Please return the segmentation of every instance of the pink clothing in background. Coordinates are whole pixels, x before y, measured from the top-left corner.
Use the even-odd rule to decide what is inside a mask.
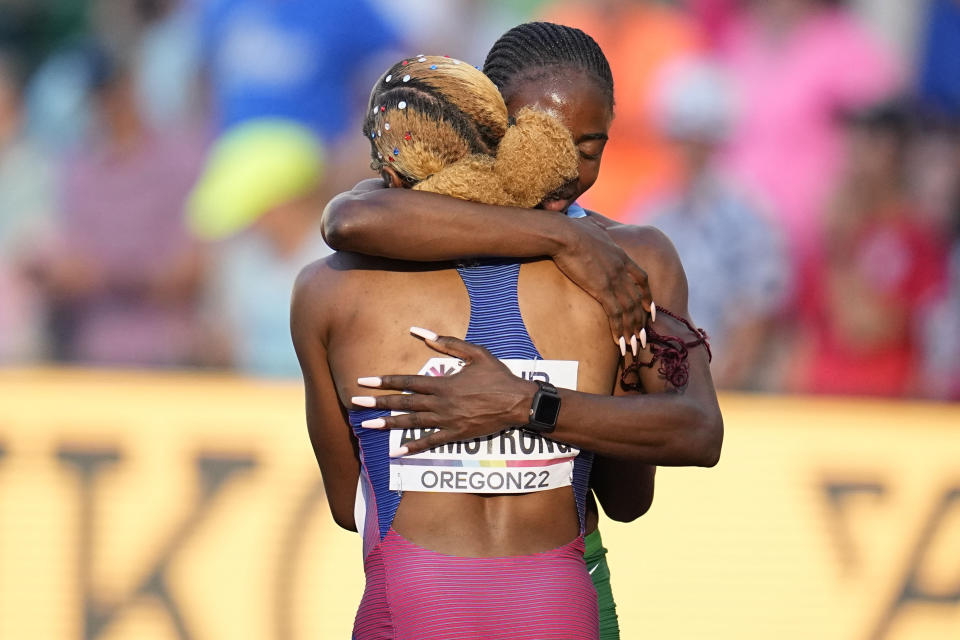
[[[722,46],[728,35],[729,30],[736,22],[738,17],[743,11],[740,0],[688,0],[687,5],[689,12],[699,25],[702,32],[704,41],[710,49],[716,49]]]
[[[766,197],[790,239],[793,256],[798,263],[810,254],[819,235],[825,200],[834,188],[842,160],[842,135],[837,116],[844,110],[865,106],[888,96],[898,87],[899,72],[893,59],[851,14],[842,10],[820,10],[788,32],[773,34],[755,19],[747,18],[731,30],[724,56],[738,94],[738,117],[723,164],[750,188]]]
[[[183,205],[197,175],[205,146],[203,136],[169,135],[149,137],[121,156],[99,149],[72,157],[65,165],[62,199],[63,227],[62,244],[69,255],[77,255],[97,263],[111,285],[109,290],[82,300],[73,307],[69,344],[70,358],[86,362],[155,365],[182,364],[190,352],[196,311],[187,304],[161,304],[151,301],[138,292],[124,290],[123,282],[138,283],[172,268],[191,245],[182,222]],[[140,285],[131,284],[132,291]]]

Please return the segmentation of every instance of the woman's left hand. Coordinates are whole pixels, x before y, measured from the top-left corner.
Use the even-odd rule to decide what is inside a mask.
[[[443,444],[487,436],[527,422],[536,384],[517,377],[485,348],[450,336],[438,336],[431,331],[413,328],[412,332],[423,337],[427,345],[440,352],[461,359],[466,365],[458,372],[449,376],[391,375],[358,379],[362,386],[410,392],[372,397],[353,398],[354,405],[407,412],[403,414],[366,421],[362,426],[369,428],[394,429],[437,429],[428,435],[407,444],[398,451],[392,451],[391,456],[415,454]]]

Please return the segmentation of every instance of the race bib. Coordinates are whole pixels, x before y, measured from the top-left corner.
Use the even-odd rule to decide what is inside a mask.
[[[528,493],[571,485],[574,460],[579,453],[578,449],[516,427],[494,435],[461,442],[449,443],[421,453],[390,459],[390,490],[465,493]],[[576,389],[578,361],[503,359],[503,363],[516,375],[527,380],[548,382],[559,388]],[[465,365],[455,358],[431,358],[420,371],[419,375],[439,376],[454,375]],[[390,448],[394,449],[432,433],[434,428],[418,429],[393,429],[390,435]]]

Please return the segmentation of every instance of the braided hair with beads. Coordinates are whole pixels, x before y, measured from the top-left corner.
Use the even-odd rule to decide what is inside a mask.
[[[477,68],[447,56],[421,55],[395,63],[373,85],[362,131],[371,144],[371,168],[380,173],[388,168],[399,176],[405,187],[491,204],[525,207],[533,207],[553,190],[577,176],[578,155],[569,132],[556,118],[532,108],[521,109],[513,121],[509,121],[505,103],[497,87]]]

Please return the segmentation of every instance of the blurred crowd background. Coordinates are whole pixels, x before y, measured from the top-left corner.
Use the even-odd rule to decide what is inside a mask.
[[[616,114],[599,181],[580,203],[624,222],[659,226],[676,244],[688,274],[692,317],[713,337],[715,379],[722,389],[960,399],[960,0],[601,0],[574,2],[489,0],[0,0],[0,365],[45,363],[223,369],[270,377],[299,376],[287,326],[289,292],[298,269],[329,252],[318,231],[322,207],[331,196],[372,175],[360,124],[369,88],[383,69],[401,57],[424,53],[447,54],[480,65],[498,35],[522,21],[545,19],[580,27],[596,38],[610,59],[616,85]]]

